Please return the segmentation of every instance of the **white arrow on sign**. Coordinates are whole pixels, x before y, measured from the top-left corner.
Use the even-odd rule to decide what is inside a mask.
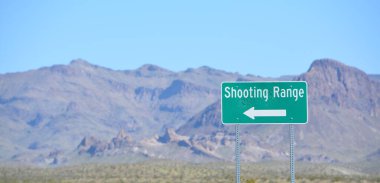
[[[282,109],[278,110],[258,110],[253,107],[251,107],[251,108],[244,112],[243,114],[244,114],[252,119],[255,119],[255,117],[282,117],[286,116],[286,110]]]

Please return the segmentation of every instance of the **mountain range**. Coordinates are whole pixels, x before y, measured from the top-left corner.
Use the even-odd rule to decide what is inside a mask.
[[[309,108],[309,122],[305,125],[297,125],[295,130],[296,140],[296,159],[300,161],[321,162],[347,162],[380,159],[380,82],[379,75],[369,75],[358,69],[331,59],[315,60],[304,74],[274,78],[268,78],[252,75],[244,75],[214,69],[206,66],[175,72],[153,65],[144,65],[134,70],[114,70],[91,64],[85,60],[77,59],[66,65],[57,65],[24,72],[0,74],[0,162],[44,165],[49,164],[69,164],[92,161],[128,161],[156,159],[169,159],[191,161],[233,161],[234,143],[234,126],[223,125],[220,121],[220,85],[222,81],[252,81],[291,80],[308,82]],[[242,151],[242,161],[284,160],[288,158],[288,125],[245,125],[241,127]]]

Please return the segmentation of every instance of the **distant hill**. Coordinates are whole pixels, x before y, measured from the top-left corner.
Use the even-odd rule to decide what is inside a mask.
[[[380,82],[374,74],[370,76],[357,69],[329,59],[321,59],[313,62],[308,71],[298,76],[286,76],[279,78],[264,78],[252,75],[242,75],[214,69],[206,66],[175,72],[153,65],[144,65],[135,70],[113,70],[91,64],[83,60],[74,60],[68,65],[57,65],[24,72],[0,75],[0,119],[2,123],[0,127],[0,161],[10,163],[55,164],[71,163],[88,155],[90,160],[127,154],[131,157],[206,161],[233,160],[233,146],[234,136],[232,128],[222,125],[220,121],[220,82],[225,81],[245,80],[250,81],[275,80],[306,80],[309,85],[309,124],[297,126],[296,133],[298,160],[307,161],[353,161],[362,159],[374,153],[380,146]],[[242,127],[243,150],[242,157],[244,161],[258,161],[272,159],[286,159],[288,149],[288,136],[287,125],[251,125]]]
[[[68,65],[59,65],[23,72],[0,75],[0,119],[3,123],[0,127],[0,159],[24,162],[33,162],[36,157],[47,156],[52,152],[70,152],[76,147],[81,139],[86,136],[91,136],[105,140],[111,138],[122,128],[135,139],[144,139],[164,132],[166,128],[175,128],[185,123],[188,119],[219,98],[219,86],[221,81],[228,80],[235,80],[241,77],[255,80],[260,79],[253,76],[242,76],[235,73],[230,73],[213,69],[205,66],[176,73],[153,65],[145,65],[135,70],[118,71],[94,65],[82,60],[74,60]],[[37,158],[39,163],[41,158]]]

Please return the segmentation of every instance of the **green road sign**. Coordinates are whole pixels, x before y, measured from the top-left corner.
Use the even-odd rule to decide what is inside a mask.
[[[288,81],[284,82],[278,81],[280,82],[223,82],[221,85],[221,109],[222,117],[221,119],[223,124],[304,124],[308,122],[307,82],[303,81]]]

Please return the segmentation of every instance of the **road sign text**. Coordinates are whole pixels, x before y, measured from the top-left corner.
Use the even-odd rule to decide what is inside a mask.
[[[268,101],[269,97],[269,89],[258,89],[255,87],[250,87],[246,89],[242,89],[233,87],[225,87],[224,90],[225,90],[224,97],[227,98],[261,98],[265,100],[266,101]],[[297,101],[299,97],[303,99],[305,92],[303,88],[298,89],[296,88],[289,88],[285,89],[278,86],[273,86],[273,98],[294,98],[294,101]]]
[[[280,81],[278,82],[223,82],[221,86],[221,102],[222,122],[226,124],[239,124],[262,123],[281,123],[302,124],[307,123],[307,83],[303,81],[292,81],[286,82]]]

